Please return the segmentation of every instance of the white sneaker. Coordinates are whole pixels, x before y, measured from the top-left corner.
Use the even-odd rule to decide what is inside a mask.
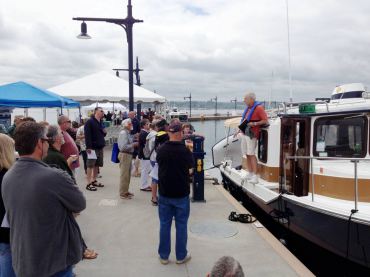
[[[191,259],[191,254],[190,256],[189,252],[183,260],[178,260],[177,259],[176,264],[183,264],[187,262]]]
[[[254,176],[254,173],[253,172],[249,172],[246,177],[248,181],[249,180],[253,178],[252,177]]]
[[[166,265],[170,262],[169,261],[168,259],[163,259],[160,257],[159,258],[160,262],[162,265]]]
[[[258,181],[258,176],[254,174],[253,174],[252,178],[248,181],[252,184],[256,184],[260,181]]]

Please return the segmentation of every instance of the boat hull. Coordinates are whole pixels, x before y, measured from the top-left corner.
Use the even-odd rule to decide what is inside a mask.
[[[277,221],[283,226],[296,234],[333,253],[365,267],[370,268],[370,239],[370,226],[365,223],[356,221],[343,217],[335,216],[327,212],[323,212],[283,196],[282,194],[277,200],[267,204],[261,200],[258,196],[245,190],[239,185],[235,183],[222,172],[223,183],[226,189],[228,189],[234,196],[242,199],[246,197],[254,203],[265,212],[268,216]]]

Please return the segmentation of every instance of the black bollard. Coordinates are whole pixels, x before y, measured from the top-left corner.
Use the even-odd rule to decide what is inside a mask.
[[[204,157],[206,153],[204,151],[204,137],[199,136],[195,136],[192,140],[193,140],[193,155],[195,163],[194,167],[193,182],[193,191],[192,202],[205,202],[204,195]]]

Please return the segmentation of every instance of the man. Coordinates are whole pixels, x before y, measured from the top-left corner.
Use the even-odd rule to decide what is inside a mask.
[[[223,256],[216,262],[212,269],[211,273],[208,274],[207,277],[244,277],[244,273],[242,268],[239,262],[232,257],[230,256]]]
[[[71,136],[67,131],[67,130],[71,128],[71,121],[68,117],[64,115],[60,115],[58,118],[58,124],[62,132],[64,141],[64,144],[61,146],[60,151],[64,156],[66,160],[71,156],[74,156],[79,157],[79,151],[77,146],[74,140]],[[75,173],[75,169],[79,167],[79,159],[78,159],[71,165],[71,169],[73,173]]]
[[[157,153],[159,189],[158,204],[158,208],[160,224],[160,239],[158,251],[160,262],[163,264],[168,264],[168,260],[171,250],[171,226],[173,218],[175,218],[176,234],[176,263],[179,264],[185,263],[191,259],[191,257],[187,250],[187,226],[190,210],[189,196],[190,192],[189,176],[192,172],[192,168],[194,163],[193,157],[191,153],[182,142],[182,124],[176,119],[171,122],[168,129],[169,140],[159,147]]]
[[[9,136],[12,136],[10,137],[14,138],[14,133],[17,126],[22,122],[23,116],[21,115],[17,115],[14,117],[14,121],[13,125],[10,126],[7,131]]]
[[[95,107],[93,116],[84,124],[84,130],[86,150],[88,157],[86,165],[87,165],[87,184],[86,189],[92,191],[97,191],[96,187],[104,187],[104,185],[98,183],[96,179],[98,174],[99,168],[103,166],[103,149],[105,145],[105,139],[106,133],[101,125],[101,121],[104,116],[104,110],[100,107]],[[93,155],[95,151],[96,159],[89,158],[89,155]]]
[[[139,151],[138,156],[140,160],[141,164],[141,190],[144,191],[151,191],[151,187],[149,175],[151,170],[150,157],[145,157],[143,151],[144,148],[146,144],[146,140],[148,135],[150,131],[150,124],[148,119],[143,119],[140,123],[141,130],[139,136]]]
[[[138,141],[138,137],[140,132],[140,122],[138,118],[136,116],[136,112],[134,111],[130,111],[128,114],[128,118],[131,119],[132,125],[131,135],[134,135],[134,140],[137,141]],[[132,157],[134,166],[134,171],[133,175],[136,177],[139,177],[140,175],[139,170],[140,164],[140,160],[136,158],[138,158],[138,149],[135,149],[135,150]]]
[[[50,167],[40,160],[47,155],[49,145],[45,128],[36,122],[25,122],[18,126],[15,133],[15,150],[19,152],[20,157],[5,175],[2,184],[2,193],[11,231],[11,249],[14,269],[17,277],[27,277],[72,276],[72,267],[82,259],[82,242],[79,227],[73,216],[74,213],[79,213],[86,208],[85,198],[72,178],[66,173],[59,169]]]
[[[120,133],[117,141],[120,152],[118,156],[120,163],[119,165],[120,169],[120,182],[119,191],[121,199],[130,199],[135,195],[129,192],[129,186],[131,178],[131,170],[132,160],[134,149],[138,147],[138,142],[134,142],[133,135],[129,134],[132,129],[132,124],[131,119],[127,118],[122,123],[123,129]]]
[[[247,167],[249,174],[246,176],[250,183],[254,184],[258,183],[257,170],[258,167],[257,160],[255,153],[256,151],[257,143],[260,133],[260,129],[261,125],[268,125],[268,118],[266,113],[263,107],[260,103],[256,101],[256,96],[253,92],[245,94],[244,100],[246,107],[242,117],[242,122],[246,121],[247,125],[245,132],[242,136],[242,152],[247,158]]]

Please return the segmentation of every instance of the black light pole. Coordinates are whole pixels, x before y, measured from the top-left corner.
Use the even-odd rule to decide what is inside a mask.
[[[190,92],[190,95],[188,97],[184,97],[184,100],[189,99],[190,109],[190,117],[191,117],[192,103],[192,97]]]
[[[91,38],[87,34],[87,26],[85,22],[86,21],[104,22],[113,23],[118,25],[125,29],[127,37],[128,49],[128,59],[129,67],[128,71],[129,75],[129,110],[132,111],[134,110],[134,100],[133,67],[133,27],[134,23],[139,23],[144,21],[133,18],[132,13],[132,9],[131,0],[128,0],[127,11],[127,17],[123,19],[113,18],[101,18],[79,17],[73,18],[73,20],[82,21],[81,28],[81,33],[77,38]]]
[[[138,57],[136,57],[136,68],[132,70],[135,74],[136,79],[136,83],[135,85],[139,86],[144,85],[141,82],[140,76],[139,72],[144,70],[142,69],[140,69],[139,66]],[[111,70],[116,71],[116,76],[119,77],[120,75],[119,76],[119,71],[129,71],[129,69],[125,69],[117,68]]]
[[[234,109],[236,113],[237,102],[237,100],[236,96],[234,100],[233,98],[230,102],[234,102]]]
[[[214,99],[215,103],[215,116],[217,116],[217,100],[218,102],[217,98],[218,100],[217,95],[216,97],[211,99],[211,103]]]

